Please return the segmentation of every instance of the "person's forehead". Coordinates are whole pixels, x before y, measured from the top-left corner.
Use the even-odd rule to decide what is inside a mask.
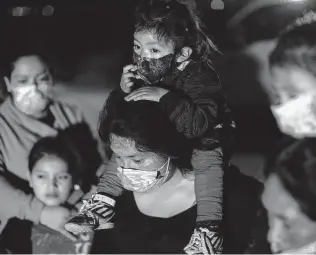
[[[168,46],[172,46],[172,42],[168,42],[162,38],[158,38],[157,34],[153,32],[149,31],[140,31],[134,33],[134,39],[138,42],[142,43],[146,45],[159,45],[164,47]]]
[[[38,172],[38,171],[50,173],[50,174],[54,174],[68,172],[68,166],[66,162],[62,159],[53,155],[45,155],[45,156],[38,160],[34,167],[33,172]]]
[[[266,181],[264,186],[264,190],[262,196],[262,202],[264,206],[268,211],[268,212],[279,215],[289,216],[291,216],[286,214],[293,214],[293,212],[297,212],[299,211],[299,207],[296,201],[295,200],[284,187],[281,182],[278,176],[274,174],[271,174]]]
[[[286,92],[302,92],[310,90],[316,90],[316,78],[312,74],[305,70],[296,66],[291,65],[291,66],[278,67],[274,67],[272,70],[272,78],[273,76],[274,84],[275,88],[279,91]]]
[[[121,155],[132,156],[140,154],[140,153],[136,148],[135,141],[132,140],[128,138],[122,137],[112,134],[111,133],[110,139],[111,145],[110,145],[112,150],[116,153]]]
[[[39,57],[35,56],[26,56],[20,58],[15,61],[14,66],[12,73],[13,77],[14,75],[25,74],[30,74],[34,73],[35,74],[42,73],[46,72],[48,68],[47,67],[46,65]]]

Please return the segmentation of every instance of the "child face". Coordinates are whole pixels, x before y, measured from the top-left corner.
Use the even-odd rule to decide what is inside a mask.
[[[174,46],[172,42],[168,42],[164,40],[158,40],[158,38],[156,34],[149,31],[145,32],[141,31],[139,32],[135,32],[134,35],[134,53],[138,55],[143,58],[145,58],[158,59],[167,55],[175,53],[174,52]]]
[[[47,155],[40,159],[35,165],[30,175],[30,185],[33,189],[35,196],[47,206],[55,206],[60,205],[66,202],[70,195],[73,185],[72,177],[69,173],[67,163],[63,160],[53,155]]]
[[[298,67],[274,67],[272,71],[273,82],[274,84],[270,94],[271,104],[271,110],[275,117],[279,127],[282,132],[296,138],[309,137],[316,136],[316,78],[308,72]]]

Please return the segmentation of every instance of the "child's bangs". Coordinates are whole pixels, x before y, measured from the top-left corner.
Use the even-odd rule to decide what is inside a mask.
[[[156,22],[145,22],[142,24],[137,24],[135,28],[135,32],[139,32],[148,33],[154,34],[157,38],[158,41],[164,43],[168,42],[172,42],[171,37],[171,36],[167,30],[165,29],[165,25],[160,23],[161,24],[157,24]]]

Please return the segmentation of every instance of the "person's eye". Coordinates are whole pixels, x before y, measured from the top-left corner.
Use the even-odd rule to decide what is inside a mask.
[[[44,179],[45,177],[45,175],[41,174],[39,174],[35,176],[39,179]]]
[[[139,164],[143,163],[144,161],[144,159],[133,159],[134,163]]]
[[[149,51],[153,54],[161,53],[160,52],[160,50],[154,48]]]
[[[21,80],[17,80],[17,83],[22,84],[26,84],[27,82],[27,80],[23,80],[25,79]]]
[[[57,178],[60,180],[67,180],[71,177],[68,175],[62,175]]]
[[[133,47],[134,51],[139,51],[140,50],[140,46],[135,44],[134,45]]]

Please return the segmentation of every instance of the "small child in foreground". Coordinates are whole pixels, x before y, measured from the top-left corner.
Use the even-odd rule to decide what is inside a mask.
[[[221,233],[223,193],[223,172],[230,159],[232,136],[234,125],[225,97],[222,92],[220,81],[210,62],[217,49],[201,30],[199,20],[194,18],[186,6],[174,0],[170,1],[163,1],[158,0],[140,5],[136,13],[136,21],[134,37],[134,64],[124,67],[120,87],[126,94],[126,101],[148,100],[157,102],[175,125],[178,131],[184,134],[192,143],[196,149],[192,158],[192,165],[194,169],[196,181],[196,191],[198,213],[197,226],[188,245],[184,249],[187,254],[212,254],[221,253],[223,249],[223,233]],[[97,193],[81,211],[79,215],[75,217],[66,224],[66,229],[74,233],[108,228],[114,213],[115,198],[123,192],[123,188],[116,174],[117,165],[112,157],[99,183]],[[134,186],[134,191],[140,191]]]
[[[32,149],[29,155],[29,183],[36,197],[47,206],[57,206],[61,205],[70,209],[74,207],[72,199],[77,197],[75,187],[82,183],[80,179],[80,171],[76,163],[76,157],[72,150],[64,140],[56,137],[46,137],[38,141]],[[43,225],[34,225],[31,222],[14,218],[10,220],[4,232],[4,244],[8,245],[6,247],[11,253],[50,254],[88,254],[92,245],[93,233],[83,233],[73,240]],[[17,236],[17,229],[19,232]]]

